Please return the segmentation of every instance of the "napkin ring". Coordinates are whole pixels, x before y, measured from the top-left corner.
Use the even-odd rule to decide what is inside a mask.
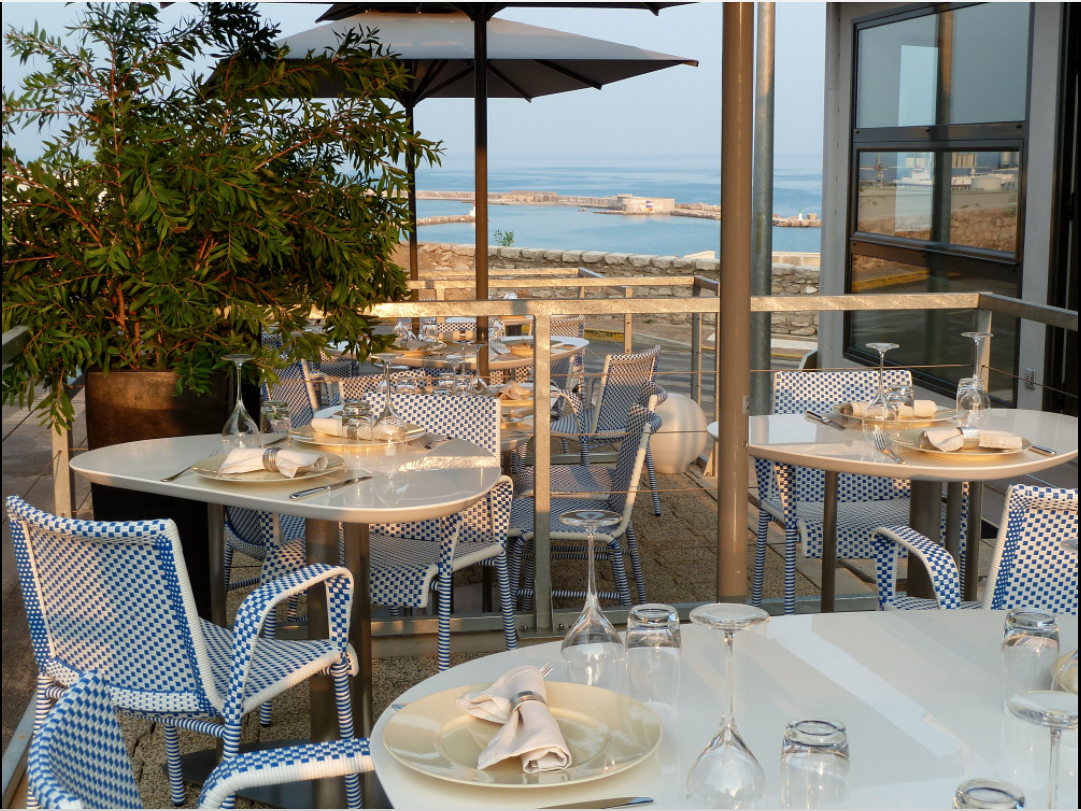
[[[510,701],[509,714],[511,715],[524,703],[531,701],[538,701],[543,704],[547,704],[545,698],[538,693],[533,691],[523,691],[514,695]]]
[[[979,428],[971,426],[960,426],[959,429],[961,433],[963,442],[962,447],[967,449],[979,447],[980,437],[980,432]]]
[[[264,451],[262,459],[264,469],[274,472],[279,472],[279,470],[276,458],[280,449],[278,448],[269,448]]]

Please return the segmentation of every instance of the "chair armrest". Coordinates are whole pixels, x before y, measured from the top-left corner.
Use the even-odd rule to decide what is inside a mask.
[[[247,788],[350,775],[374,771],[374,765],[370,756],[369,741],[364,738],[359,738],[246,752],[226,760],[214,769],[205,782],[199,798],[198,808],[220,808],[227,798]]]
[[[884,607],[895,597],[896,565],[901,549],[908,550],[910,557],[915,556],[921,560],[929,573],[939,609],[955,609],[961,606],[959,573],[953,558],[945,549],[909,527],[899,525],[888,527],[878,527],[873,534],[873,544],[875,552],[880,607]]]
[[[353,597],[353,576],[347,569],[322,563],[308,566],[261,585],[244,599],[234,620],[232,660],[228,693],[223,710],[225,721],[242,717],[244,690],[253,659],[254,650],[265,621],[276,606],[320,583],[326,583],[328,608],[329,637],[345,657],[347,651],[350,614]]]

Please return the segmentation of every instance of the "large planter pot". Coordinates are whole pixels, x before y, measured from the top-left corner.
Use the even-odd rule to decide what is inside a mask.
[[[106,375],[98,371],[87,373],[85,393],[89,450],[127,442],[168,437],[207,434],[219,434],[233,406],[233,394],[226,375],[216,380],[210,395],[198,395],[188,391],[176,396],[177,376],[169,372],[113,371]],[[208,549],[208,511],[205,503],[95,484],[91,486],[95,520],[123,521],[171,518],[177,525],[196,603],[201,616],[210,619],[210,584],[206,577],[198,574],[207,571]],[[192,460],[176,460],[178,470]]]

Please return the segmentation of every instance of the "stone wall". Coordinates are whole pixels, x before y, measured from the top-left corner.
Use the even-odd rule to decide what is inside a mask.
[[[665,277],[695,275],[717,280],[720,262],[716,259],[695,259],[673,256],[640,255],[586,251],[489,246],[489,267],[492,272],[501,269],[551,268],[586,269],[610,276],[644,276],[656,279],[656,285],[637,288],[634,295],[644,297],[681,297],[689,295],[688,287],[665,285]],[[819,290],[818,254],[798,254],[774,253],[772,290],[774,294],[816,295]],[[468,270],[474,268],[474,246],[469,244],[419,243],[419,267],[422,277],[436,277],[435,269]],[[774,335],[812,338],[817,334],[817,313],[774,314],[772,321]],[[553,298],[564,295],[565,288],[531,290],[525,285],[515,291],[521,296]],[[691,316],[683,314],[658,315],[654,320],[669,323],[688,323]],[[408,266],[408,248],[402,244],[395,255],[395,261],[404,267]],[[458,295],[448,295],[448,298],[471,298],[474,291],[464,290]]]

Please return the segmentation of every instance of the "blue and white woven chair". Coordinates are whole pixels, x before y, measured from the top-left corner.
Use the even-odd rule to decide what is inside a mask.
[[[28,782],[31,794],[46,808],[67,809],[143,809],[137,783],[107,685],[97,671],[88,671],[62,695],[31,741],[27,763]],[[207,777],[199,801],[200,808],[220,808],[236,792],[251,787],[358,774],[374,770],[367,739],[351,739],[308,745],[286,747],[243,753],[222,763]]]
[[[660,350],[659,344],[647,352],[606,355],[602,371],[595,387],[591,380],[581,406],[552,423],[551,435],[562,440],[564,453],[568,452],[567,439],[579,439],[581,451],[581,464],[590,465],[589,453],[591,446],[602,446],[618,442],[627,432],[625,424],[630,406],[640,401],[643,384],[654,381]],[[646,463],[655,515],[661,516],[661,509],[651,452],[647,448]]]
[[[596,533],[597,559],[608,561],[612,567],[616,588],[616,592],[604,592],[599,595],[602,599],[613,600],[628,606],[632,604],[624,560],[625,553],[630,559],[640,602],[647,602],[638,545],[632,522],[633,510],[650,435],[660,427],[660,419],[651,411],[633,403],[627,416],[625,437],[620,447],[608,497],[602,503],[584,496],[573,498],[555,498],[551,500],[550,531],[552,558],[556,560],[585,560],[587,554],[580,545],[587,540],[588,534],[580,528],[564,524],[558,517],[568,510],[604,508],[621,514],[622,520],[618,525],[600,530]],[[511,580],[518,583],[519,571],[523,571],[524,584],[520,591],[526,610],[532,605],[534,561],[533,554],[534,520],[534,499],[530,497],[515,497],[511,520],[512,555]],[[555,590],[553,596],[559,598],[584,597],[583,590]],[[627,544],[626,552],[620,542],[625,536]],[[558,541],[572,541],[572,545]]]
[[[370,585],[373,602],[390,607],[395,616],[402,607],[426,608],[433,588],[438,592],[438,661],[440,671],[450,667],[450,631],[453,573],[471,565],[484,565],[496,568],[507,650],[516,648],[514,613],[515,596],[510,584],[507,544],[513,489],[510,479],[502,476],[487,497],[465,511],[438,519],[396,524],[377,524],[370,527],[371,570]],[[401,418],[444,436],[471,441],[498,457],[500,446],[500,402],[494,398],[450,397],[435,395],[394,394],[392,401]],[[303,545],[293,542],[268,558],[263,577],[271,577],[300,565],[303,560]],[[371,391],[365,396],[374,407],[383,403],[383,394]]]
[[[561,360],[555,361],[551,364],[551,380],[562,389],[569,391],[581,390],[585,369],[584,350]],[[551,337],[571,337],[584,339],[585,333],[585,317],[580,315],[551,318]]]
[[[153,720],[164,729],[171,798],[178,805],[184,801],[177,730],[183,728],[224,739],[223,759],[238,755],[243,718],[274,697],[318,673],[328,673],[334,680],[342,739],[354,738],[349,677],[357,672],[355,655],[347,643],[353,579],[346,569],[324,565],[309,566],[258,588],[242,602],[231,631],[200,619],[197,615],[176,526],[171,520],[109,523],[59,518],[35,509],[14,495],[6,501],[18,570],[38,672],[35,724],[36,735],[54,702],[87,671],[99,670],[119,711]],[[328,594],[328,638],[309,640],[278,640],[259,637],[265,621],[278,604],[318,583],[325,583]],[[359,779],[346,779],[350,805],[359,803]]]
[[[795,612],[796,552],[801,539],[805,557],[822,557],[824,528],[823,523],[824,473],[818,470],[774,463],[760,458],[754,461],[760,504],[751,598],[751,605],[761,605],[769,522],[774,518],[785,526],[784,610],[787,615]],[[874,557],[872,534],[875,527],[896,524],[907,520],[910,502],[909,481],[866,476],[842,474],[838,480],[837,558],[857,559]],[[870,399],[878,388],[878,370],[853,370],[849,371],[779,372],[774,375],[774,414],[801,414],[806,410],[827,410],[839,402]],[[911,385],[911,372],[900,369],[886,369],[885,385]],[[967,518],[967,493],[962,513],[962,539]]]
[[[963,609],[978,608],[1002,610],[1020,607],[1033,607],[1076,616],[1078,604],[1077,555],[1062,548],[1061,542],[1078,535],[1078,490],[1020,485],[1012,485],[1008,493],[986,587],[981,601],[961,601],[961,576],[953,558],[944,548],[904,525],[880,527],[875,531],[874,540],[880,609]],[[921,559],[930,574],[935,596],[932,600],[896,594],[897,561],[904,551]]]

